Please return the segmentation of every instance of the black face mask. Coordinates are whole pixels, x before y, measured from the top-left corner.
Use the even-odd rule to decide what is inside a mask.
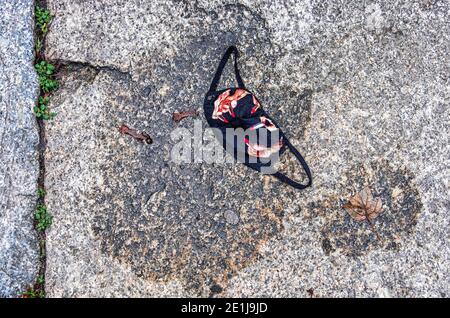
[[[219,65],[209,90],[205,97],[204,110],[206,118],[210,126],[217,129],[216,136],[227,151],[233,155],[235,159],[258,171],[272,174],[280,180],[298,189],[302,189],[311,186],[312,178],[310,170],[305,160],[295,147],[289,141],[274,120],[263,110],[259,101],[251,92],[246,89],[239,72],[237,61],[238,51],[235,46],[230,46],[225,53]],[[308,178],[308,184],[302,184],[271,168],[274,160],[286,150],[290,150],[300,162]],[[217,87],[223,70],[232,53],[234,56],[234,68],[238,87],[230,88],[217,91]],[[230,130],[236,133],[230,134]]]

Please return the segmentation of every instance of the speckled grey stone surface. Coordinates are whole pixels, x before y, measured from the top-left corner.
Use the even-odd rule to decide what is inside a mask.
[[[49,1],[50,8],[56,15],[46,44],[47,56],[72,65],[61,76],[62,84],[51,105],[59,117],[47,126],[46,179],[48,208],[54,216],[54,224],[48,233],[47,293],[51,296],[269,296],[308,297],[311,290],[315,296],[381,296],[385,297],[450,296],[449,213],[448,183],[449,173],[448,119],[449,115],[449,3],[444,1],[376,1],[335,3],[326,1],[219,1]],[[169,134],[178,127],[194,130],[194,117],[174,124],[171,112],[193,109],[201,111],[203,98],[221,54],[229,44],[236,44],[242,53],[240,64],[245,82],[305,156],[314,173],[314,187],[300,192],[237,164],[213,165],[203,163],[175,164],[168,159],[174,143]],[[368,225],[351,220],[341,205],[366,185],[383,201],[384,212],[373,222],[383,240],[378,241]],[[118,132],[121,124],[147,132],[155,142],[149,146]],[[283,156],[279,167],[292,175],[302,177],[294,158]],[[231,84],[231,72],[227,69],[225,84]]]
[[[34,53],[33,28],[33,0],[7,1],[1,0],[0,5],[0,146],[0,207],[0,297],[17,297],[19,293],[24,291],[34,283],[39,266],[37,237],[33,225],[33,218],[36,201],[37,180],[39,166],[37,158],[38,131],[36,120],[33,113],[33,108],[38,92],[38,85],[33,66]]]

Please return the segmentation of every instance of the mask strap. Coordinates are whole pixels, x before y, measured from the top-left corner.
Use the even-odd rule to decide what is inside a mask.
[[[286,144],[289,148],[290,150],[300,162],[304,170],[307,175],[309,182],[305,185],[291,179],[285,175],[279,172],[277,172],[273,175],[281,181],[284,182],[297,189],[304,189],[312,185],[312,177],[311,172],[305,160],[296,148],[291,144],[287,138],[283,138]]]
[[[239,57],[239,53],[236,47],[234,46],[230,46],[226,51],[223,56],[218,67],[213,80],[212,81],[209,91],[214,91],[217,89],[220,78],[224,68],[231,54],[234,54],[234,65],[236,78],[238,83],[238,87],[243,88],[245,88],[245,86],[239,72],[237,61],[238,57]]]

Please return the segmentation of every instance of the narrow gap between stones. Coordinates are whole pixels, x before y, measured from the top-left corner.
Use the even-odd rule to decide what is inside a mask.
[[[68,60],[56,59],[51,59],[51,62],[55,64],[56,68],[56,72],[57,76],[59,76],[67,71],[69,72],[84,69],[89,69],[94,70],[97,74],[103,71],[108,72],[115,73],[126,78],[132,82],[132,77],[131,73],[119,69],[119,68],[109,65],[98,65],[92,64],[88,62],[84,62]]]
[[[34,226],[37,234],[39,253],[39,263],[38,274],[33,286],[20,295],[24,298],[43,298],[46,296],[45,289],[46,258],[46,233],[45,228],[41,228],[43,224],[51,224],[51,216],[46,212],[45,197],[45,151],[47,143],[45,133],[45,120],[42,113],[38,116],[38,108],[40,105],[40,100],[49,94],[44,91],[39,80],[39,97],[35,104],[34,112],[36,117],[38,128],[39,141],[37,146],[38,154],[39,171],[37,180],[38,186],[36,208],[34,214]],[[45,0],[35,0],[33,13],[34,21],[34,47],[35,57],[33,62],[34,68],[39,63],[45,60],[43,52],[46,32],[42,32],[39,28],[36,13],[37,7],[47,10],[47,4]]]
[[[46,229],[52,224],[52,217],[47,210],[46,205],[46,195],[45,180],[46,170],[45,153],[47,145],[46,130],[46,121],[55,119],[56,113],[52,113],[48,107],[52,94],[59,88],[58,79],[67,72],[71,72],[84,68],[89,68],[95,71],[95,77],[102,71],[110,71],[126,77],[131,81],[131,74],[121,70],[112,66],[99,66],[81,62],[47,59],[45,55],[45,39],[53,17],[48,8],[46,0],[35,0],[33,4],[34,10],[33,14],[34,22],[34,50],[35,54],[33,64],[38,75],[39,83],[39,96],[34,108],[38,129],[39,141],[37,146],[38,154],[39,171],[37,180],[38,188],[36,207],[34,213],[34,226],[38,237],[39,259],[38,272],[35,283],[19,295],[23,298],[46,298],[45,282],[46,266],[47,262],[46,249]],[[45,19],[48,14],[48,21]]]

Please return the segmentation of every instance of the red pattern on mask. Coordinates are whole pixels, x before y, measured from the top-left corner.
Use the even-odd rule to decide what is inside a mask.
[[[274,145],[270,147],[267,147],[256,144],[251,144],[248,138],[244,138],[244,143],[248,146],[247,153],[251,156],[263,158],[267,158],[274,153],[278,152],[281,148],[283,146],[283,142],[281,139]]]
[[[221,94],[219,96],[214,103],[214,110],[212,116],[213,119],[218,119],[222,121],[226,122],[226,119],[222,116],[226,113],[230,113],[231,117],[236,117],[233,110],[237,105],[237,101],[249,94],[249,92],[245,90],[241,89],[236,89],[233,95],[230,95],[231,90],[227,90]]]
[[[234,108],[236,108],[238,101],[249,94],[249,92],[243,89],[236,89],[232,95],[230,95],[232,89],[228,89],[218,96],[214,103],[214,110],[212,116],[213,119],[217,119],[226,123],[230,122],[224,117],[224,114],[229,113],[231,117],[235,117]],[[247,146],[247,153],[251,156],[266,158],[281,149],[283,143],[282,138],[275,144],[270,147],[266,147],[258,144],[251,144],[248,138],[244,138],[244,141]],[[260,122],[249,129],[254,130],[263,127],[270,131],[274,131],[278,129],[270,119],[264,116],[259,116]],[[253,102],[253,106],[251,110],[251,114],[254,114],[261,106],[257,99],[252,95]]]

